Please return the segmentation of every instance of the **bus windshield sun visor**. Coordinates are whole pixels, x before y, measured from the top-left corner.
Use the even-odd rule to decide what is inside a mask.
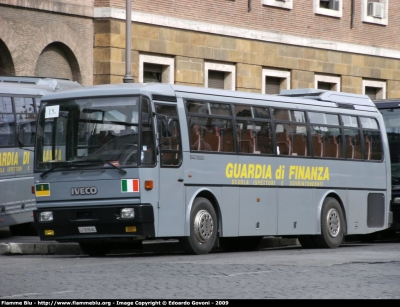
[[[46,178],[49,173],[61,168],[69,168],[78,167],[93,166],[97,165],[110,166],[113,168],[118,170],[121,175],[125,175],[127,171],[114,164],[114,160],[113,160],[91,159],[93,160],[81,160],[52,162],[53,166],[49,169],[41,174],[40,177],[42,178]]]

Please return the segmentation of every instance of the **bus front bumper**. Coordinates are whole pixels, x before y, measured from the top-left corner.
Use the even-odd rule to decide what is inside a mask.
[[[75,242],[81,242],[95,240],[130,240],[134,239],[141,240],[147,238],[153,238],[155,235],[153,206],[150,204],[136,204],[134,205],[118,205],[78,207],[63,207],[39,209],[34,210],[34,224],[42,241]]]

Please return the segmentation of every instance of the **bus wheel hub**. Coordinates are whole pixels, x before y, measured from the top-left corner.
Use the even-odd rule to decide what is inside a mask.
[[[198,240],[203,243],[208,241],[211,236],[213,232],[213,222],[212,217],[209,213],[209,212],[205,210],[200,210],[197,214],[194,221],[194,231]]]

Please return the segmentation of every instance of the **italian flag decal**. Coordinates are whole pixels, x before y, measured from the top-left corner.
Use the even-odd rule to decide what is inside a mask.
[[[47,183],[42,183],[40,184],[36,184],[35,187],[35,194],[37,197],[46,196],[50,196],[50,185]]]
[[[121,192],[125,193],[126,192],[139,192],[139,179],[124,179],[122,180],[121,181]]]

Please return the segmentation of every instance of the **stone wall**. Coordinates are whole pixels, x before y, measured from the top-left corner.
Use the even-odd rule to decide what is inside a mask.
[[[33,76],[37,73],[42,73],[52,77],[66,77],[70,75],[74,80],[86,85],[93,85],[93,12],[92,1],[64,1],[62,10],[60,9],[59,2],[45,1],[0,0],[0,38],[2,54],[0,63],[8,62],[2,65],[3,70],[0,74],[6,74],[13,73],[20,76]],[[58,13],[53,13],[58,10],[72,12],[74,14]],[[49,61],[52,57],[57,61]],[[39,59],[48,59],[43,62]],[[70,66],[66,68],[66,63]]]
[[[132,75],[138,80],[138,60],[139,54],[147,54],[175,57],[175,83],[198,86],[204,86],[204,61],[211,61],[236,65],[236,89],[240,91],[261,92],[262,83],[261,72],[263,68],[283,69],[291,72],[291,81],[290,88],[297,88],[314,87],[314,74],[324,74],[341,77],[342,91],[361,94],[363,79],[377,79],[387,81],[388,97],[400,97],[400,61],[396,59],[326,50],[244,39],[156,26],[151,25],[132,23]],[[125,22],[121,20],[95,20],[94,83],[122,82],[125,71]]]

